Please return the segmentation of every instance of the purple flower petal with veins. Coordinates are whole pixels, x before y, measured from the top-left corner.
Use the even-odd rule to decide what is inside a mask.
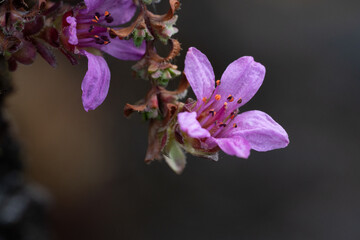
[[[83,80],[81,87],[83,93],[82,98],[84,108],[86,111],[93,110],[103,103],[108,93],[110,82],[110,71],[106,62],[104,58],[100,56],[96,56],[83,50],[84,51],[80,52],[88,58],[88,70]]]
[[[251,149],[258,151],[267,151],[286,147],[289,142],[288,136],[285,130],[268,115],[260,111],[249,111],[238,115],[238,109],[252,98],[256,93],[262,84],[265,74],[265,67],[259,63],[255,62],[252,57],[242,57],[230,64],[222,75],[221,80],[215,81],[213,70],[209,61],[205,55],[195,48],[190,48],[186,56],[185,65],[185,74],[198,100],[197,103],[185,108],[191,112],[182,112],[178,114],[178,121],[181,131],[191,138],[197,138],[201,143],[201,150],[205,152],[218,148],[222,149],[227,154],[243,158],[248,158]]]

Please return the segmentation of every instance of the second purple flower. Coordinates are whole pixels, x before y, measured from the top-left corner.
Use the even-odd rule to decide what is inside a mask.
[[[136,10],[136,7],[132,0],[84,0],[86,7],[81,9],[76,8],[66,13],[63,18],[63,32],[62,41],[66,48],[73,53],[82,55],[88,57],[88,70],[83,80],[81,88],[83,92],[82,99],[85,111],[93,110],[101,104],[106,98],[108,91],[111,77],[109,68],[106,62],[102,56],[95,55],[84,49],[90,48],[96,49],[109,54],[121,60],[139,60],[143,55],[145,51],[144,43],[139,49],[134,44],[132,40],[121,40],[118,38],[111,39],[109,33],[109,28],[123,24],[131,20]]]

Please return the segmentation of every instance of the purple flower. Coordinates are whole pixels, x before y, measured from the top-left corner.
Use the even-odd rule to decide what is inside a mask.
[[[245,112],[238,115],[238,108],[245,104],[253,97],[260,87],[263,81],[265,74],[265,67],[259,63],[255,62],[252,57],[242,57],[230,64],[222,75],[221,80],[216,81],[212,67],[209,61],[205,55],[195,48],[189,48],[185,62],[185,74],[198,100],[196,103],[189,104],[184,107],[187,111],[178,114],[178,122],[181,130],[185,138],[196,139],[197,150],[205,152],[214,152],[219,148],[228,154],[243,158],[248,158],[251,149],[258,151],[267,151],[286,147],[289,142],[288,136],[285,130],[267,114],[258,110]]]
[[[132,0],[84,0],[86,8],[77,10],[76,9],[65,14],[63,18],[63,39],[64,45],[74,53],[86,56],[88,59],[88,70],[82,83],[82,100],[85,111],[93,110],[101,104],[105,99],[107,95],[109,87],[111,75],[107,64],[103,57],[94,55],[83,49],[94,48],[107,53],[118,59],[125,60],[138,60],[144,55],[145,49],[145,44],[138,48],[135,46],[132,40],[121,40],[118,38],[111,39],[108,30],[111,27],[126,23],[132,18],[136,10],[136,7]]]

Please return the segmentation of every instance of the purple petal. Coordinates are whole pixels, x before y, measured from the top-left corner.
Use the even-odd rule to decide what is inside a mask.
[[[185,68],[184,72],[198,100],[200,100],[204,97],[209,97],[214,89],[215,82],[215,78],[212,66],[208,59],[205,55],[195,48],[191,47],[188,51],[186,56],[185,63]]]
[[[223,104],[224,100],[231,94],[234,98],[235,101],[228,103],[228,108],[230,111],[243,105],[246,103],[253,97],[260,87],[264,79],[265,73],[265,67],[259,63],[254,61],[253,57],[242,57],[231,63],[227,68],[223,74],[221,78],[221,83],[218,94],[223,95],[222,101],[219,101],[219,104]],[[237,101],[241,98],[243,103],[239,104],[238,105]]]
[[[111,39],[111,43],[110,43],[106,45],[99,45],[95,47],[101,46],[100,49],[116,58],[123,60],[138,60],[142,58],[145,52],[146,45],[145,42],[139,47],[136,47],[133,42],[133,40],[121,40],[117,38],[113,39]]]
[[[114,19],[113,22],[105,24],[108,26],[114,26],[123,24],[131,20],[131,19],[134,15],[136,10],[136,6],[133,1],[134,0],[84,0],[84,1],[86,5],[88,7],[79,13],[84,14],[91,14],[97,12],[101,14],[102,15],[104,15],[105,11],[109,11],[113,19]]]
[[[280,148],[283,148],[287,146],[289,142],[288,136],[285,130],[267,114],[263,112],[254,110],[256,111],[251,111],[245,112],[237,116],[234,120],[238,127],[233,130],[230,135],[235,136],[240,136],[246,139],[254,150],[259,151],[267,151]]]
[[[190,137],[195,138],[203,138],[210,137],[210,135],[209,131],[201,127],[200,123],[197,121],[196,116],[196,112],[183,112],[178,114],[178,121],[181,130],[189,135]]]
[[[78,44],[77,31],[76,26],[77,28],[77,23],[76,18],[69,16],[66,19],[67,23],[71,24],[68,26],[66,33],[69,38],[67,42],[73,45],[77,45]]]
[[[250,154],[250,150],[251,148],[249,143],[243,138],[239,136],[238,137],[228,138],[214,138],[214,140],[221,149],[223,151],[229,155],[233,155],[242,158],[247,158]]]
[[[106,62],[104,58],[100,56],[96,56],[92,54],[85,51],[81,51],[88,59],[88,70],[82,82],[81,88],[83,92],[82,97],[83,104],[85,111],[93,110],[97,108],[105,99],[108,93],[110,82],[110,71]]]

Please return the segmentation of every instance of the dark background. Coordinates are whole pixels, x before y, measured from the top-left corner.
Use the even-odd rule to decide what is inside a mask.
[[[221,154],[218,162],[188,156],[188,164],[183,174],[177,177],[164,162],[156,162],[148,166],[143,161],[147,145],[147,125],[138,114],[127,120],[121,111],[126,102],[134,103],[146,93],[149,83],[131,78],[131,62],[122,62],[107,56],[112,73],[110,92],[104,104],[98,110],[87,113],[82,109],[80,84],[87,68],[85,59],[80,66],[73,67],[59,54],[59,66],[54,70],[40,58],[31,66],[21,66],[14,76],[17,91],[7,104],[25,149],[28,179],[45,187],[52,196],[51,214],[54,239],[78,240],[119,239],[310,239],[360,239],[359,177],[360,67],[360,1],[312,0],[207,0],[187,1],[183,0],[177,26],[181,30],[176,36],[182,43],[183,52],[176,62],[182,68],[187,47],[195,46],[209,57],[218,79],[229,63],[244,55],[250,55],[267,67],[265,81],[258,93],[242,110],[258,109],[268,113],[286,129],[290,138],[290,145],[285,149],[264,153],[252,152],[249,160],[239,159]],[[164,0],[158,8],[158,12],[165,12],[168,3]]]

